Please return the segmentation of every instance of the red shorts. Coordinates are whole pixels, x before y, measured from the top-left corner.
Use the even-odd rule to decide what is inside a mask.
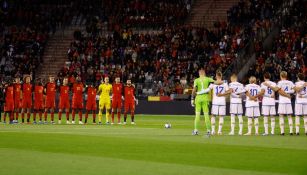
[[[112,108],[115,109],[121,109],[122,105],[122,100],[120,99],[116,99],[112,100]]]
[[[10,111],[14,111],[14,102],[12,101],[7,101],[6,103],[5,101],[4,111],[6,112]]]
[[[82,109],[83,107],[83,102],[79,100],[78,101],[74,100],[72,102],[72,108],[75,109]]]
[[[49,108],[55,108],[55,99],[46,98],[45,104],[45,108],[51,109]]]
[[[32,101],[31,97],[29,98],[24,98],[22,101],[22,108],[25,108],[23,109],[28,108],[32,108]]]
[[[130,111],[134,111],[135,109],[135,105],[134,101],[125,101],[125,106],[124,106],[126,113],[130,108]]]
[[[58,108],[61,109],[69,109],[70,108],[70,104],[69,99],[63,98],[65,99],[61,99],[60,97]]]
[[[34,104],[34,109],[36,110],[40,110],[44,108],[43,101],[35,101]]]
[[[14,102],[14,108],[17,109],[21,108],[22,107],[21,103],[22,104],[20,99],[15,99]]]
[[[97,109],[97,105],[96,100],[92,101],[87,101],[86,106],[86,110],[96,110]]]

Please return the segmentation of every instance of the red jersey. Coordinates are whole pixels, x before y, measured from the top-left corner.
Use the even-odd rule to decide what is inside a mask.
[[[134,92],[135,94],[135,88],[132,86],[125,86],[124,90],[125,100],[126,101],[134,101],[135,97]]]
[[[83,84],[81,83],[75,83],[73,86],[72,92],[73,90],[73,96],[72,100],[75,101],[83,101]]]
[[[13,85],[14,89],[14,97],[15,101],[19,101],[21,98],[21,84],[20,83],[16,83]]]
[[[8,86],[5,90],[5,100],[6,104],[8,102],[13,102],[14,100],[14,87],[12,86]]]
[[[14,111],[14,87],[12,86],[8,86],[5,90],[5,102],[4,111],[8,112],[9,111]]]
[[[112,89],[113,99],[121,99],[122,95],[122,92],[123,88],[121,83],[115,83],[112,85]]]
[[[64,86],[64,85],[60,87],[60,98],[67,99],[69,99],[69,86]]]
[[[34,90],[34,102],[37,103],[43,103],[43,93],[44,87],[40,85],[35,85]]]
[[[87,94],[87,99],[88,103],[90,101],[96,101],[96,99],[97,91],[95,87],[88,87]]]
[[[28,83],[24,83],[22,88],[23,98],[24,99],[31,99],[32,97],[32,84]]]
[[[49,83],[51,82],[47,83],[45,86],[46,90],[46,99],[55,99],[56,91],[56,84],[54,83]]]
[[[58,105],[59,109],[65,109],[63,108],[69,109],[70,107],[69,97],[69,93],[70,87],[67,85],[64,86],[63,84],[61,87],[60,85],[60,96],[59,103]]]

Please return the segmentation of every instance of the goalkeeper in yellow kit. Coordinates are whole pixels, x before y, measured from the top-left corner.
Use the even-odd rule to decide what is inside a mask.
[[[99,111],[98,116],[99,124],[102,124],[102,113],[105,108],[106,110],[106,124],[110,124],[109,119],[109,115],[110,115],[109,111],[111,107],[111,99],[110,95],[112,90],[112,86],[113,85],[109,84],[109,77],[105,77],[104,80],[99,86],[97,94],[100,94],[99,99]]]

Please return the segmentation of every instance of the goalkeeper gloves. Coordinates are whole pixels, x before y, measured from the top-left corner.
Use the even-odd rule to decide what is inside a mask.
[[[138,99],[134,98],[134,99],[136,103],[137,106],[138,104]]]
[[[194,107],[195,105],[194,99],[192,99],[191,102],[191,106]]]

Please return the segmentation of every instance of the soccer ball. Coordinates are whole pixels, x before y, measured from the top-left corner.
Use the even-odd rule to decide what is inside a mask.
[[[170,123],[166,123],[165,126],[166,130],[167,129],[171,128],[171,124]]]

